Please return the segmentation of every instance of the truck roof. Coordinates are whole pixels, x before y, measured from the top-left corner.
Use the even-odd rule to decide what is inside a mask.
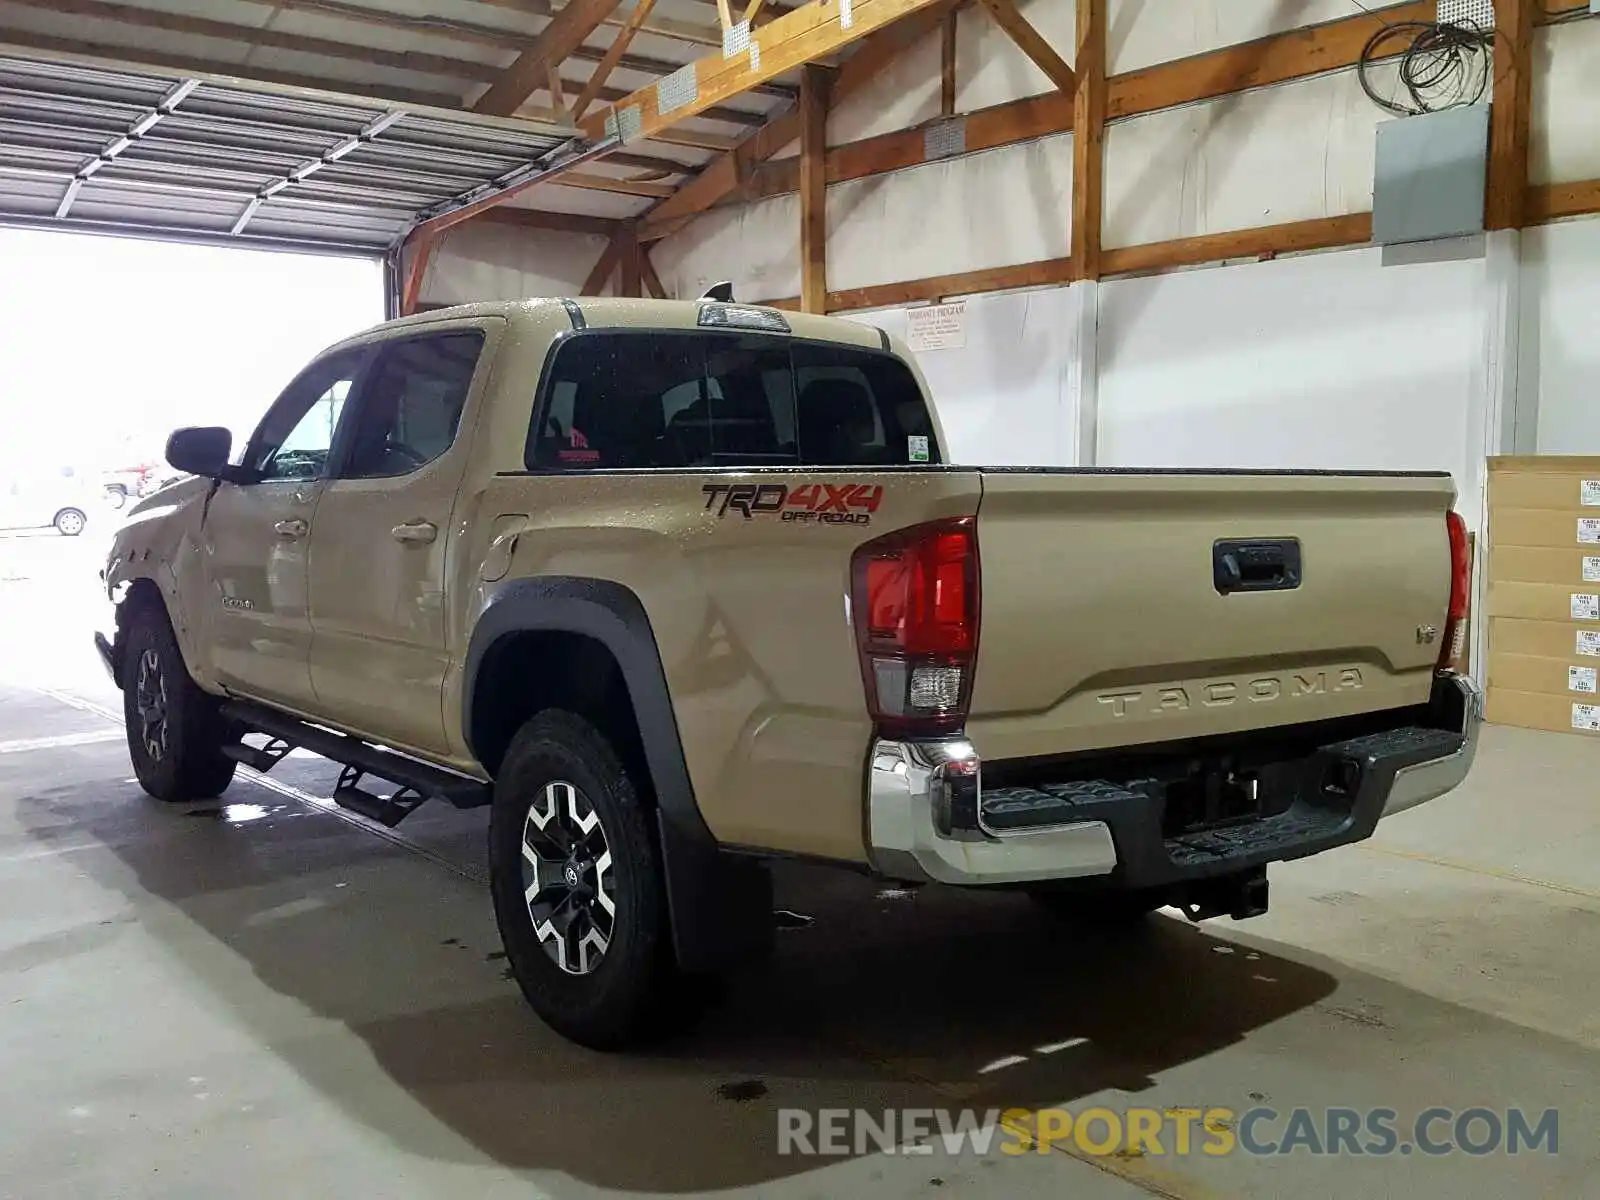
[[[579,311],[587,328],[740,329],[740,325],[702,325],[701,314],[708,307],[755,310],[782,321],[791,336],[870,348],[889,349],[891,339],[879,328],[856,320],[803,313],[735,302],[727,304],[710,300],[676,300],[606,297],[542,297],[511,301],[483,301],[438,309],[388,321],[358,337],[382,330],[420,326],[465,317],[498,316],[513,322],[546,320],[550,305]]]

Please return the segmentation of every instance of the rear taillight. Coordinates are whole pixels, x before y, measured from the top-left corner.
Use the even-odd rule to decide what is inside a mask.
[[[1458,668],[1464,654],[1470,586],[1470,566],[1468,536],[1464,520],[1456,511],[1450,511],[1446,517],[1451,556],[1451,581],[1449,603],[1438,667],[1442,670],[1454,670]]]
[[[965,722],[971,695],[979,629],[979,565],[974,519],[962,518],[914,526],[871,541],[858,548],[852,560],[852,610],[869,710],[882,732],[895,737],[920,737],[959,731]]]

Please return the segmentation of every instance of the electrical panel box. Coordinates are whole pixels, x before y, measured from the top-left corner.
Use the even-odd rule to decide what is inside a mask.
[[[1377,126],[1373,215],[1373,242],[1384,245],[1469,235],[1483,231],[1489,135],[1489,104],[1475,104],[1383,122]]]

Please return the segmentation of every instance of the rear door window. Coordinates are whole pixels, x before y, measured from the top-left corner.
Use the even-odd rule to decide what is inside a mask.
[[[938,461],[927,405],[909,368],[889,354],[824,343],[802,342],[755,334],[622,330],[575,334],[560,346],[551,365],[525,457],[530,469],[866,466]]]

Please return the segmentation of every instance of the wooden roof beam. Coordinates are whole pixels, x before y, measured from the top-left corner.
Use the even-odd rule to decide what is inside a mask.
[[[657,199],[670,195],[675,190],[672,185],[646,180],[639,180],[574,171],[568,171],[553,179],[546,181],[561,186]]]
[[[619,32],[577,97],[570,111],[573,121],[581,119],[591,104],[596,100],[609,75],[621,60],[630,41],[654,6],[655,0],[638,0],[628,21]]]
[[[616,64],[616,68],[659,77],[667,75],[680,68],[684,64],[643,55],[623,54]],[[773,82],[765,82],[749,89],[753,93],[793,101],[798,97],[797,88]],[[585,45],[576,50],[571,56],[572,60],[596,63],[602,62],[606,55],[604,51]],[[647,22],[638,32],[649,33]]]
[[[501,116],[511,116],[545,84],[551,72],[557,70],[599,25],[619,7],[620,0],[573,0],[558,12],[532,42],[473,105],[474,111]]]
[[[720,104],[712,106],[696,115],[703,119],[750,127],[763,125],[767,120],[767,115],[759,111],[738,108]],[[596,90],[599,99],[608,103],[623,101],[633,94],[625,89],[602,87]],[[584,81],[564,76],[560,78],[563,91],[572,94],[579,94],[586,86]],[[556,110],[558,114],[556,119],[564,124],[574,123],[569,115],[559,115],[566,110]],[[542,83],[537,91],[548,92],[550,87]]]
[[[617,110],[636,109],[637,117],[635,138],[649,137],[654,131],[679,123],[731,97],[807,63],[822,59],[903,17],[939,3],[944,0],[856,0],[848,27],[840,19],[840,7],[815,1],[786,13],[759,31],[759,55],[708,55],[683,68],[686,75],[692,73],[694,96],[663,112],[659,104],[659,89],[655,86],[640,89],[615,104]],[[605,136],[606,114],[598,113],[579,122],[581,131],[593,140]],[[592,0],[604,4],[612,0]]]
[[[798,111],[790,111],[776,117],[719,158],[713,160],[671,198],[654,207],[640,223],[640,238],[647,240],[663,237],[738,189],[758,165],[800,137],[802,125]],[[901,19],[868,37],[839,68],[831,90],[831,103],[837,105],[878,76],[886,66],[923,37],[937,29],[959,0],[945,0]],[[666,140],[671,135],[663,130],[654,136]]]
[[[482,220],[489,223],[535,230],[612,237],[623,222],[617,220],[592,216],[503,206],[483,214]]]
[[[714,26],[657,17],[643,26],[643,32],[678,41],[707,46],[720,47],[722,43],[720,30]],[[545,0],[479,0],[492,6],[538,15],[548,14],[553,7]],[[622,27],[631,11],[618,8],[603,19],[600,24]],[[575,4],[580,0],[571,0]]]

